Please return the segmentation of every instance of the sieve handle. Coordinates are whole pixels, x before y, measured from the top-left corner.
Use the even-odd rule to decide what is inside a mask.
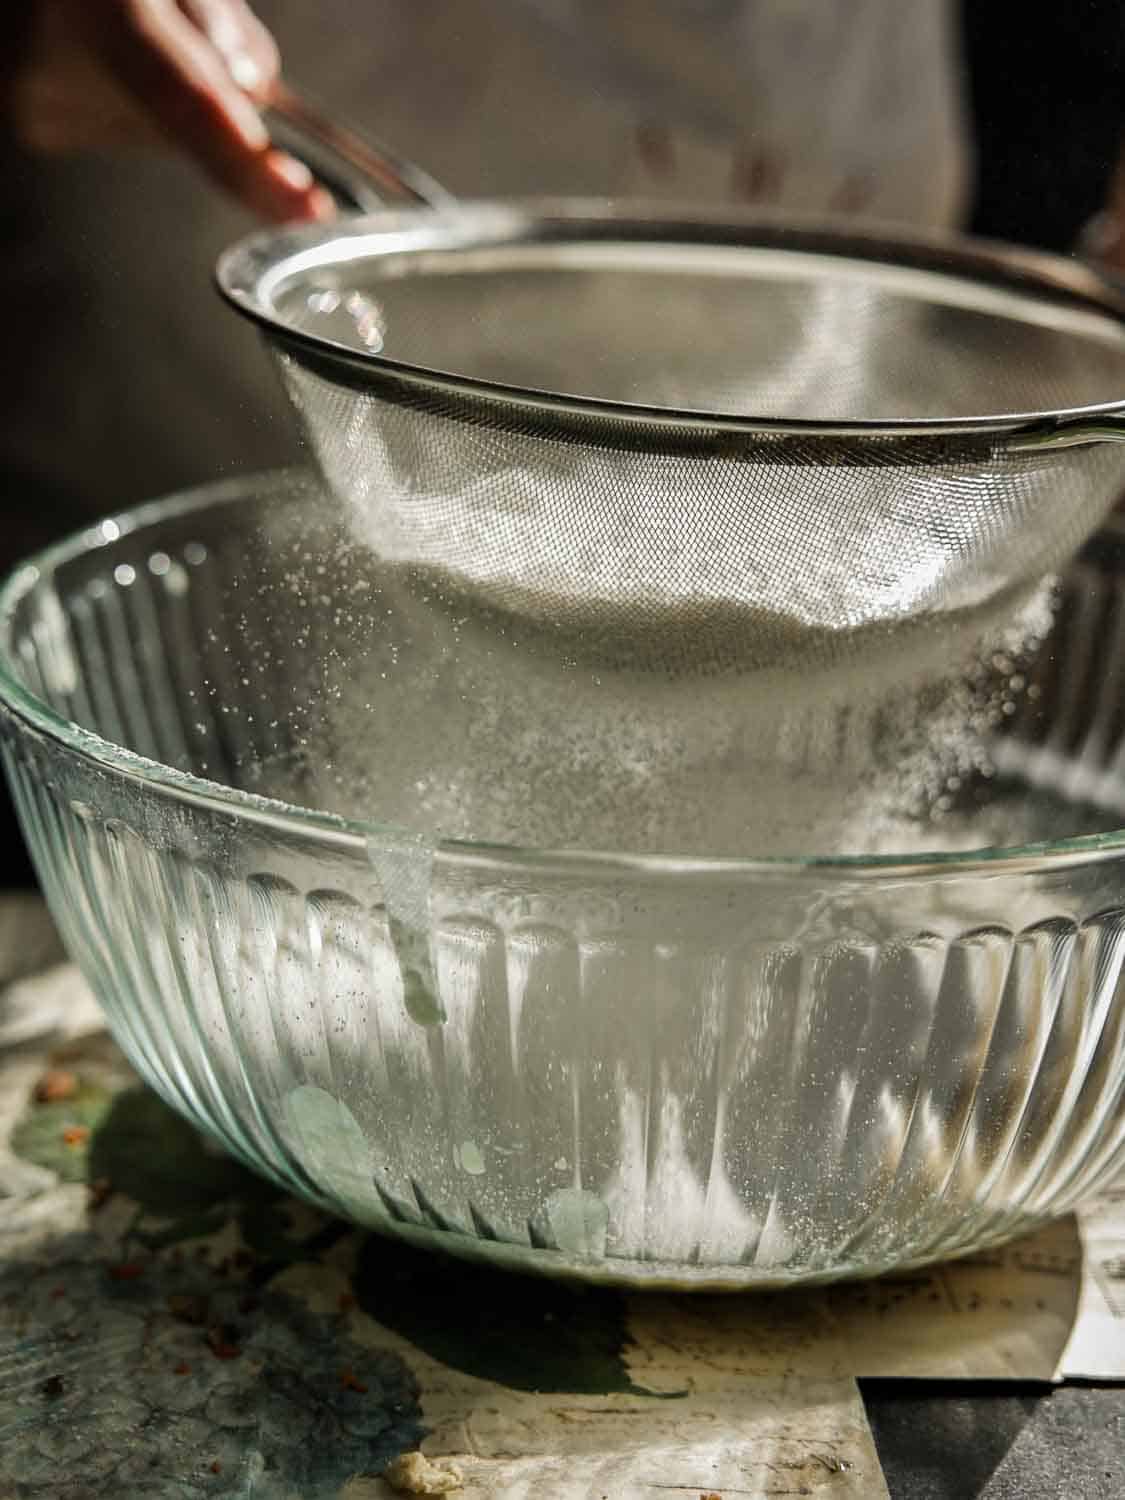
[[[1019,434],[1010,446],[1012,451],[1021,452],[1047,451],[1104,442],[1125,442],[1125,413],[1111,413],[1057,420],[1050,427]],[[1125,282],[1120,273],[1103,263],[1107,223],[1105,214],[1098,214],[1086,223],[1079,236],[1074,251],[1076,257],[1087,262],[1094,273],[1115,295],[1118,304],[1125,295]]]
[[[273,95],[267,115],[271,136],[278,146],[303,161],[344,210],[362,213],[375,212],[394,202],[437,208],[453,205],[454,197],[420,168],[338,122],[288,85],[280,84]]]
[[[1007,445],[1008,451],[1017,453],[1048,452],[1065,448],[1107,442],[1125,442],[1125,412],[1117,413],[1104,413],[1054,422],[1048,427],[1024,431],[1013,436]]]

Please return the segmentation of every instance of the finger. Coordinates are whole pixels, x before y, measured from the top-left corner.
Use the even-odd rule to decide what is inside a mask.
[[[280,151],[270,150],[255,159],[250,169],[241,161],[218,158],[209,168],[212,179],[261,219],[277,223],[330,218],[332,213],[326,211],[322,200],[323,194],[305,164]]]
[[[1080,233],[1078,243],[1078,254],[1096,262],[1113,263],[1119,259],[1122,247],[1122,228],[1120,220],[1109,210],[1103,210],[1086,223]]]
[[[220,54],[173,0],[132,0],[124,5],[100,2],[81,7],[90,24],[86,31],[122,84],[137,98],[174,142],[187,148],[219,183],[258,213],[273,219],[312,217],[312,183],[294,172],[278,171],[271,155],[267,130],[249,97],[234,84]]]
[[[265,151],[265,129],[251,101],[233,85],[221,59],[201,32],[183,14],[174,0],[70,0],[69,8],[76,24],[82,27],[88,44],[123,86],[181,143],[206,152],[237,146],[254,151]]]
[[[280,74],[280,56],[273,36],[243,0],[177,0],[182,11],[205,35],[222,57],[235,84],[263,103],[267,102]],[[280,208],[271,189],[257,204],[258,211],[266,217],[289,219],[294,213],[288,196],[294,192],[302,196],[301,217],[327,222],[336,216],[336,206],[330,194],[314,184],[308,168],[295,157],[273,149],[266,157],[266,171],[283,196]]]
[[[257,211],[264,217],[283,222],[298,218],[324,222],[332,220],[336,215],[336,207],[331,195],[316,183],[305,164],[283,152],[274,150],[268,153],[266,159],[266,171],[276,182],[283,196],[280,207],[273,195],[261,201]],[[285,194],[297,194],[300,200],[300,210],[295,212]]]
[[[178,0],[179,8],[203,33],[223,59],[234,83],[260,103],[267,101],[280,73],[280,60],[277,46],[271,34],[243,0]]]

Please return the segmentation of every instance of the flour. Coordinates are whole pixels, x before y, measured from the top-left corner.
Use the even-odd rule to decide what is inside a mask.
[[[886,852],[927,845],[965,779],[988,770],[987,738],[1004,716],[1019,655],[1048,632],[1051,606],[1047,583],[984,613],[915,621],[840,652],[793,637],[795,667],[754,666],[747,636],[721,671],[713,648],[693,656],[700,636],[687,628],[659,639],[610,627],[597,635],[548,629],[480,607],[433,574],[382,566],[364,549],[353,549],[345,563],[369,579],[361,616],[349,645],[336,640],[323,663],[326,732],[312,769],[317,804],[345,815],[393,823],[429,837],[650,854],[757,856]],[[722,617],[703,622],[713,643],[724,638]],[[780,622],[771,619],[767,633],[776,644]]]

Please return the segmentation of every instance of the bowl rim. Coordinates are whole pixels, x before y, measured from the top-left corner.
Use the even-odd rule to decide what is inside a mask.
[[[8,717],[117,777],[159,790],[181,803],[293,834],[313,834],[339,850],[366,855],[371,846],[406,842],[462,864],[534,869],[595,867],[600,871],[643,879],[659,877],[762,879],[836,878],[842,881],[894,881],[1026,874],[1106,861],[1125,852],[1125,828],[1023,845],[984,847],[963,851],[924,851],[910,853],[709,857],[527,847],[499,842],[427,838],[398,824],[332,814],[234,787],[171,766],[120,745],[64,717],[26,687],[20,678],[11,648],[13,622],[18,605],[39,582],[65,564],[155,524],[235,501],[259,500],[268,492],[319,481],[313,471],[297,467],[250,473],[187,488],[104,517],[25,559],[0,580],[0,710],[0,728]]]

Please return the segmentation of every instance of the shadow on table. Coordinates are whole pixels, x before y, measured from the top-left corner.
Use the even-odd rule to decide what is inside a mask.
[[[156,1252],[236,1224],[241,1241],[253,1258],[252,1279],[262,1285],[289,1265],[318,1261],[347,1235],[356,1235],[352,1283],[355,1300],[370,1316],[440,1362],[476,1378],[527,1391],[647,1394],[631,1382],[621,1353],[628,1340],[624,1300],[618,1294],[453,1260],[312,1212],[315,1225],[296,1232],[291,1221],[303,1212],[280,1189],[206,1146],[192,1126],[147,1089],[130,1089],[105,1102],[104,1112],[93,1111],[86,1169],[89,1181],[105,1183],[163,1225],[134,1235],[139,1249]],[[61,1136],[62,1112],[41,1130],[42,1144],[33,1159],[57,1167],[69,1147],[45,1155],[49,1144]],[[34,1118],[41,1120],[51,1111],[40,1107]]]

